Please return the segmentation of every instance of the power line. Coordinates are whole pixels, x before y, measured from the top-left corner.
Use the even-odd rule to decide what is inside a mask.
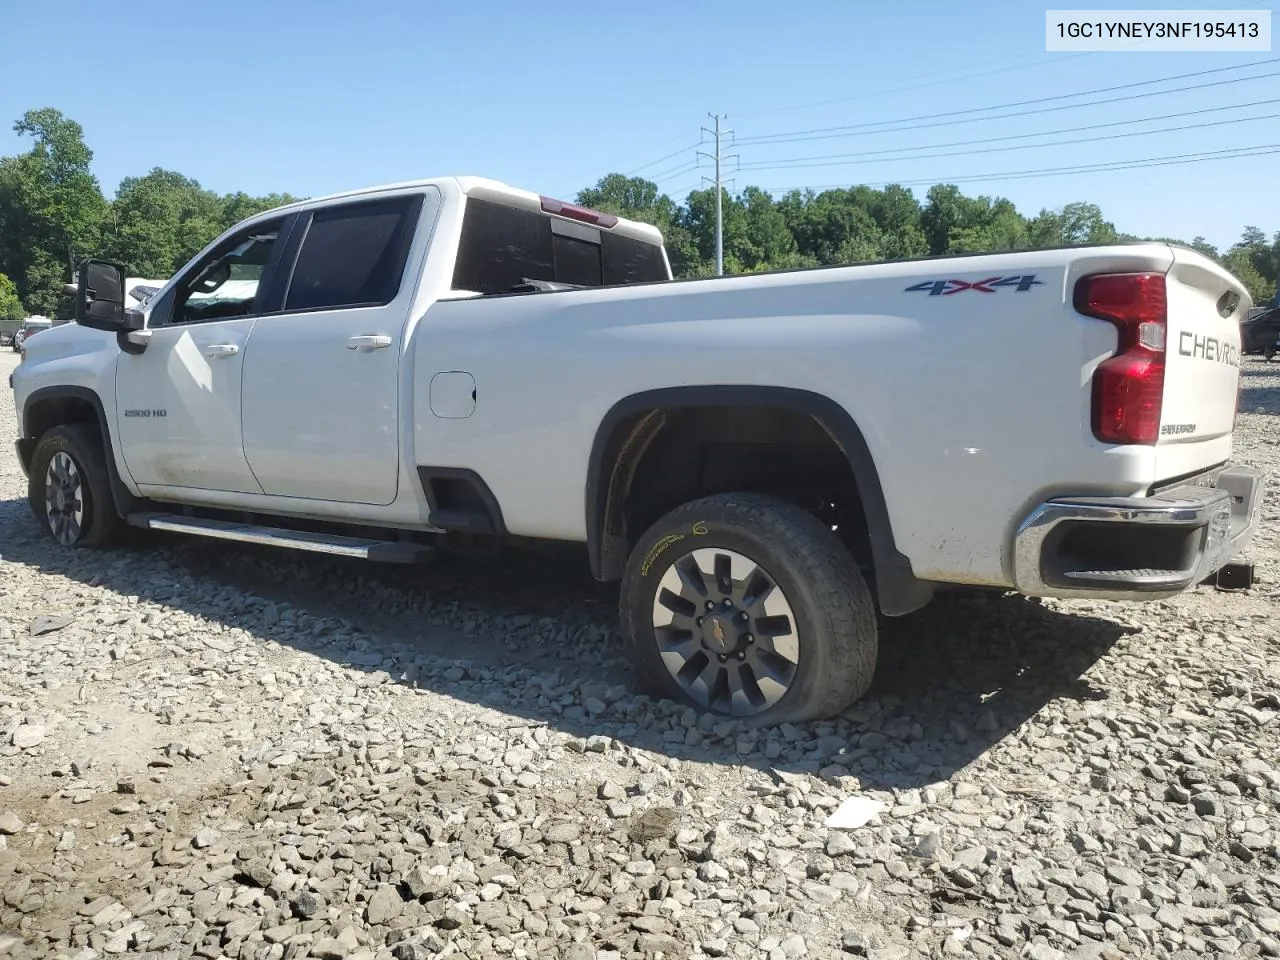
[[[739,112],[735,116],[750,118],[788,112],[795,112],[871,98],[877,98],[937,86],[941,84],[988,77],[1030,68],[1059,63],[1082,57],[1093,56],[1102,51],[1079,51],[1065,54],[1051,59],[1043,54],[1014,57],[996,61],[995,64],[1015,64],[973,73],[962,73],[958,75],[954,71],[932,72],[919,75],[913,79],[928,82],[912,83],[907,86],[875,89],[847,96],[801,104],[795,104],[746,113]],[[1270,2],[1270,0],[1245,0],[1245,2],[1234,2],[1230,9],[1252,8]],[[1137,47],[1148,41],[1141,40],[1125,45],[1122,49]],[[1032,57],[1031,62],[1018,62],[1027,60],[1028,56]]]
[[[975,73],[956,75],[952,73],[922,74],[919,79],[935,76],[939,79],[900,87],[878,89],[848,96],[804,104],[790,105],[747,113],[738,113],[739,117],[756,117],[836,105],[871,98],[877,98],[903,92],[910,92],[947,83],[987,77],[1043,65],[1050,62],[1059,62],[1080,57],[1093,55],[1101,51],[1083,51],[1066,54],[1054,60],[1046,60],[1043,54],[1037,54],[1032,62]],[[1001,62],[1026,59],[1020,57]]]
[[[624,174],[624,176],[630,177],[641,171],[687,153],[692,150],[696,150],[700,143],[696,142],[680,149],[634,169]]]
[[[1065,104],[1030,110],[980,117],[970,117],[954,120],[946,120],[882,130],[871,130],[798,138],[788,141],[779,140],[772,143],[782,143],[834,139],[890,133],[895,133],[1003,119],[1013,118],[1143,99],[1150,97],[1227,85],[1280,75],[1280,71],[1251,77],[1236,78],[1186,86],[1074,104]]]
[[[702,184],[700,180],[677,189],[669,191],[664,191],[665,195],[675,200],[679,201],[681,197],[687,198],[692,191]]]
[[[692,172],[700,168],[700,161],[696,160],[692,163],[687,163],[683,164],[678,167],[673,167],[645,178],[651,182],[658,183],[680,176],[686,173]]]
[[[678,141],[686,139],[688,133],[683,133],[678,136],[663,141],[653,146],[660,148],[667,146]],[[644,169],[649,166],[659,163],[668,158],[664,157],[636,169]],[[584,174],[574,178],[572,182],[578,183],[586,179],[589,174]],[[698,144],[694,144],[674,153],[670,156],[675,156],[682,152],[695,148]],[[567,184],[571,182],[567,179],[561,182]]]
[[[1247,64],[1224,67],[1127,84],[1044,98],[1038,98],[983,107],[859,124],[837,126],[741,138],[740,144],[764,144],[774,142],[794,142],[813,139],[827,139],[832,137],[817,135],[860,131],[875,132],[894,132],[982,120],[1000,119],[1050,111],[1098,105],[1236,83],[1276,76],[1277,72],[1210,83],[1193,85],[1078,104],[1066,104],[1039,110],[959,120],[955,117],[1021,106],[1029,106],[1160,83],[1280,62],[1280,57]],[[941,123],[927,123],[881,131],[874,128],[943,118]]]
[[[1269,99],[1145,117],[1138,120],[1126,120],[1090,124],[1041,132],[977,138],[911,147],[901,147],[851,153],[819,155],[781,160],[753,161],[741,165],[743,169],[763,168],[767,164],[803,164],[808,161],[827,160],[838,160],[869,157],[879,157],[925,150],[994,143],[1057,135],[1180,118],[1237,109],[1280,103],[1280,99]],[[914,159],[911,157],[896,157],[893,159]]]
[[[1268,115],[1181,125],[1150,130],[1132,131],[1093,137],[1082,137],[1031,144],[1019,144],[979,149],[920,154],[910,156],[890,158],[872,158],[862,157],[833,162],[828,159],[821,162],[788,163],[783,161],[771,166],[769,160],[744,165],[744,169],[759,171],[764,170],[780,170],[890,162],[894,160],[918,160],[945,157],[998,153],[1055,146],[1100,142],[1145,135],[1208,128],[1260,120],[1280,118],[1280,114]]]
[[[1198,154],[1187,154],[1069,167],[1048,168],[958,177],[942,177],[914,180],[898,180],[857,184],[861,186],[881,187],[891,185],[908,186],[917,185],[952,184],[1038,178],[1044,176],[1053,176],[1179,165],[1217,160],[1270,155],[1280,153],[1280,143],[1235,148]],[[822,190],[849,189],[850,183],[814,186],[768,187],[760,188],[770,193],[782,193],[798,190]]]

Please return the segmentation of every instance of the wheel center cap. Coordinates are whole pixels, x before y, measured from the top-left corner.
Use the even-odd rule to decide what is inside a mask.
[[[736,638],[729,618],[721,615],[710,615],[704,619],[702,628],[704,644],[707,648],[717,653],[724,654],[731,652],[736,646]]]

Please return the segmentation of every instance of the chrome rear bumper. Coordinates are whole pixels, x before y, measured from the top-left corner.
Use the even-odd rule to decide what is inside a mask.
[[[1212,575],[1248,544],[1256,527],[1263,482],[1263,473],[1251,468],[1229,465],[1142,497],[1122,498],[1061,498],[1042,503],[1019,525],[1014,544],[1014,580],[1017,591],[1030,596],[1124,600],[1153,600],[1177,595]]]

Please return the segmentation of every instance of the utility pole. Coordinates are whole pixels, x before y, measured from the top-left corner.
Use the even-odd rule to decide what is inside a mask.
[[[732,135],[732,130],[722,130],[721,121],[728,118],[724,115],[708,114],[714,121],[714,129],[702,128],[703,132],[710,134],[714,137],[715,151],[712,156],[699,151],[698,155],[707,157],[714,161],[715,215],[715,254],[716,276],[723,275],[723,223],[722,200],[722,160],[729,159],[722,154],[722,138]]]

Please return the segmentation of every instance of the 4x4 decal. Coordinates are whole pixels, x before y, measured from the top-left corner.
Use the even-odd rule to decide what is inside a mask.
[[[1036,280],[1036,275],[997,276],[971,282],[955,279],[925,281],[906,288],[904,292],[927,292],[931,296],[947,296],[970,290],[990,294],[998,292],[998,288],[1007,287],[1015,288],[1017,292],[1026,292],[1036,285],[1043,285],[1043,281]]]

